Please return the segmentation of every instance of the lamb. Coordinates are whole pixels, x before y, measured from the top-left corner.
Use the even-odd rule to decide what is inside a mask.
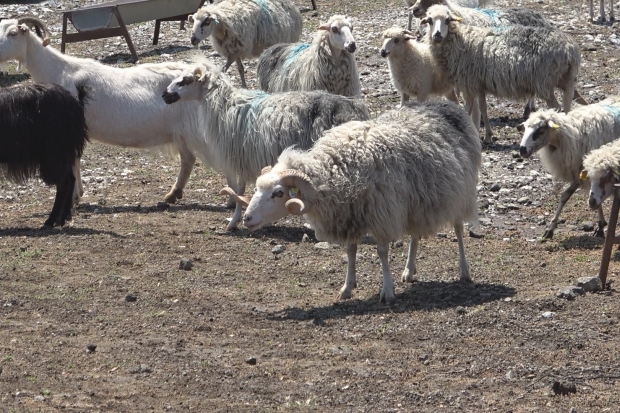
[[[55,225],[63,226],[71,217],[72,197],[75,179],[72,169],[75,162],[81,155],[88,139],[84,110],[87,94],[84,86],[80,84],[76,85],[79,101],[61,86],[50,84],[28,84],[0,89],[0,174],[16,183],[38,176],[48,185],[56,185],[56,195],[52,210],[43,227],[51,228]]]
[[[191,40],[192,45],[196,46],[207,37],[211,37],[212,46],[219,54],[228,59],[222,70],[226,72],[234,61],[239,71],[242,87],[246,88],[244,69],[241,59],[257,59],[265,49],[275,44],[284,42],[290,43],[299,41],[302,31],[302,17],[296,5],[290,0],[225,0],[217,4],[208,5],[198,10],[189,20],[193,25]]]
[[[599,209],[605,200],[614,193],[614,185],[620,183],[620,140],[616,140],[602,146],[598,149],[593,150],[583,158],[583,170],[580,175],[581,180],[588,179],[590,184],[589,203],[590,208],[595,209]]]
[[[476,188],[481,160],[481,145],[476,128],[467,114],[453,102],[433,101],[424,103],[409,102],[399,109],[390,111],[373,121],[353,121],[332,129],[324,134],[309,151],[290,148],[284,151],[273,168],[267,168],[256,182],[256,189],[244,216],[244,225],[253,231],[288,215],[305,215],[317,238],[346,246],[348,261],[346,281],[339,294],[339,299],[348,299],[356,285],[355,266],[357,245],[366,234],[370,234],[377,240],[377,251],[382,264],[383,278],[380,301],[393,304],[396,298],[388,263],[388,243],[406,233],[411,236],[407,264],[402,276],[402,282],[412,282],[416,269],[416,251],[420,239],[434,234],[446,225],[454,226],[460,253],[460,280],[471,281],[463,243],[463,222],[477,219]]]
[[[461,25],[458,17],[444,5],[434,5],[427,12],[427,16],[423,21],[431,26],[428,39],[432,55],[446,72],[448,77],[464,94],[466,111],[470,112],[477,98],[486,129],[484,143],[491,144],[492,132],[488,118],[486,100],[486,93],[513,99],[528,99],[532,96],[539,96],[552,108],[560,108],[554,94],[554,88],[558,87],[563,90],[563,108],[566,113],[570,110],[574,95],[579,95],[582,103],[586,103],[575,90],[581,58],[579,47],[571,37],[561,31],[539,27],[512,26],[498,30]]]
[[[0,63],[15,59],[29,72],[35,82],[57,83],[76,94],[75,85],[78,80],[86,80],[91,90],[92,100],[85,110],[90,139],[121,146],[139,148],[152,148],[166,146],[180,155],[181,167],[177,180],[168,194],[164,197],[165,202],[173,203],[182,198],[184,188],[189,178],[196,158],[188,143],[190,138],[202,136],[204,127],[201,122],[198,102],[188,102],[171,108],[162,102],[160,96],[170,82],[182,74],[190,65],[179,63],[145,64],[122,69],[105,65],[90,59],[78,58],[62,54],[50,47],[46,47],[49,43],[49,33],[43,22],[34,17],[23,17],[18,19],[8,19],[0,21]],[[79,161],[77,161],[74,170],[76,182],[73,199],[76,203],[83,194]],[[26,25],[31,25],[43,34],[43,41]],[[203,148],[202,158],[208,158],[208,149]]]
[[[620,97],[611,97],[598,103],[576,108],[567,114],[559,113],[554,110],[539,111],[532,114],[529,119],[517,128],[523,133],[520,149],[521,157],[529,158],[533,153],[538,152],[541,162],[547,171],[557,180],[570,183],[569,187],[562,193],[557,210],[549,227],[543,235],[543,238],[552,238],[558,223],[559,216],[565,204],[576,190],[581,187],[588,188],[588,182],[580,180],[579,176],[582,169],[582,163],[583,157],[595,149],[620,137]],[[594,234],[602,237],[605,224],[603,212],[599,203],[598,210],[598,228]]]
[[[600,0],[600,20],[605,23],[606,19],[606,18],[604,6],[604,0]],[[613,0],[609,0],[610,2],[610,14],[609,18],[610,22],[615,20],[614,13],[614,9]],[[594,18],[594,9],[593,11],[594,5],[594,0],[590,0],[590,21],[593,22]]]
[[[347,17],[342,15],[334,15],[324,24],[320,26],[312,44],[299,43],[295,44],[278,44],[267,49],[260,57],[257,68],[257,75],[259,86],[262,90],[271,93],[298,90],[310,91],[315,90],[325,90],[331,93],[356,97],[361,95],[361,87],[355,59],[356,44],[352,33],[353,25]]]
[[[416,7],[419,9],[424,2],[424,11],[432,4],[427,0],[423,2],[422,0],[405,0],[405,3],[408,9],[408,30],[411,31],[412,29],[412,20],[414,16],[413,12]],[[472,8],[483,7],[487,7],[493,2],[489,0],[454,0],[454,4],[459,6]],[[431,3],[433,4],[440,4],[442,0]]]
[[[195,66],[195,68],[170,84],[162,97],[166,103],[171,104],[180,100],[198,100],[207,120],[203,144],[210,149],[218,160],[213,166],[229,176],[237,175],[239,180],[236,190],[240,196],[244,194],[246,183],[255,181],[262,168],[275,162],[279,154],[292,144],[306,150],[328,129],[351,120],[365,120],[370,117],[364,102],[322,91],[310,92],[298,91],[270,95],[260,91],[250,91],[235,88],[228,77],[208,61]],[[235,229],[241,217],[241,204],[237,203],[237,207],[227,230]],[[237,196],[233,190],[228,195]]]
[[[390,28],[383,32],[384,41],[380,53],[382,57],[387,58],[392,83],[401,96],[401,105],[408,101],[410,96],[416,96],[419,102],[426,101],[430,96],[443,95],[450,100],[458,104],[458,99],[454,91],[454,86],[447,78],[443,69],[439,67],[430,52],[428,44],[415,42],[415,36],[410,31],[397,28]]]

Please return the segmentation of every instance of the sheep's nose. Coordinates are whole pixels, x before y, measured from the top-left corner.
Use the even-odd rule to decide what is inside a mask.
[[[172,93],[165,91],[162,95],[162,97],[166,104],[171,104],[179,100],[180,99],[180,95],[177,93],[176,92]]]
[[[195,36],[191,36],[191,39],[190,40],[192,45],[197,46],[200,42],[200,40]]]
[[[520,146],[520,155],[525,158],[526,157],[528,156],[528,152],[526,147],[524,146]]]
[[[383,58],[387,57],[389,53],[384,49],[381,49],[380,54],[382,58],[383,56]]]
[[[243,220],[244,222],[248,222],[252,220],[252,216],[246,213],[246,214],[243,215]]]
[[[594,197],[590,196],[589,201],[589,205],[591,209],[595,209],[598,208],[598,203],[596,199]]]
[[[355,42],[351,42],[346,46],[346,50],[350,53],[354,53],[356,50],[356,46]]]
[[[442,41],[443,39],[443,37],[441,33],[437,32],[433,35],[433,41],[438,43]]]
[[[412,8],[412,13],[415,17],[419,17],[422,13],[422,12],[419,7],[415,6],[417,7]]]

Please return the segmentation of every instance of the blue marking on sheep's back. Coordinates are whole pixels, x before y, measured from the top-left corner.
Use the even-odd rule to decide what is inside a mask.
[[[250,103],[250,110],[254,112],[256,111],[264,100],[270,96],[269,94],[262,91],[256,91],[255,96]]]
[[[603,108],[611,113],[614,117],[615,118],[615,122],[620,123],[620,107],[609,105],[604,105]]]
[[[505,28],[499,17],[500,17],[500,13],[498,10],[490,9],[475,9],[478,11],[486,15],[490,18],[492,25],[503,30],[505,30]]]
[[[270,11],[269,7],[265,1],[266,0],[255,0],[256,4],[260,6],[262,10],[268,13],[270,12]]]
[[[296,45],[289,53],[284,63],[285,68],[291,65],[297,58],[302,53],[312,45],[306,43],[302,43],[297,45]]]

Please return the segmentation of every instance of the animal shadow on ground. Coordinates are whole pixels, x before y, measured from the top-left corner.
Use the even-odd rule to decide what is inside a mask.
[[[218,212],[225,212],[230,211],[223,206],[204,205],[196,203],[182,204],[167,204],[163,203],[153,206],[145,206],[141,205],[127,206],[104,206],[92,204],[81,204],[77,207],[77,211],[82,214],[87,213],[93,213],[107,215],[121,213],[139,213],[146,214],[166,211],[168,212],[191,211]]]
[[[12,74],[6,75],[0,74],[0,87],[6,87],[21,83],[30,78],[31,77],[27,74]]]
[[[117,232],[109,231],[97,230],[89,228],[80,228],[68,226],[60,228],[41,228],[19,227],[14,227],[0,228],[0,237],[21,237],[40,238],[58,235],[78,236],[89,235],[108,235],[115,238],[123,238],[125,237],[116,233]]]
[[[181,52],[189,50],[191,48],[187,46],[169,45],[163,48],[158,48],[154,49],[144,52],[138,54],[138,59],[142,58],[166,54],[172,55]],[[132,62],[133,59],[129,51],[121,53],[116,53],[103,57],[99,62],[106,64],[113,64],[117,63],[120,58],[126,62]]]
[[[249,235],[253,237],[260,238],[264,237],[273,238],[292,243],[301,243],[305,233],[309,238],[307,242],[314,243],[318,242],[313,229],[307,227],[303,228],[294,227],[269,225],[253,232],[241,227],[233,231],[226,233],[231,236],[244,238]],[[376,243],[370,236],[366,236],[358,243],[365,245],[375,245]],[[338,248],[338,246],[334,246],[334,248]]]
[[[344,318],[353,315],[412,312],[452,308],[456,307],[471,308],[490,302],[513,296],[517,293],[514,288],[499,284],[481,283],[465,283],[458,281],[451,282],[439,281],[418,281],[402,293],[397,295],[397,301],[395,305],[390,307],[380,304],[378,293],[366,299],[353,299],[346,301],[340,301],[328,306],[309,309],[289,308],[271,314],[268,318],[275,321],[292,320],[304,320],[315,319],[314,324],[321,325],[325,319]]]
[[[566,250],[572,250],[576,249],[585,250],[590,250],[599,249],[603,246],[604,242],[604,238],[596,237],[592,235],[585,234],[578,236],[571,236],[566,238],[560,242],[560,247]]]

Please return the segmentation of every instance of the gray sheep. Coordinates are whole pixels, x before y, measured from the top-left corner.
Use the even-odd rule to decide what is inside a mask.
[[[216,52],[228,59],[222,71],[226,72],[232,63],[236,62],[240,75],[242,87],[247,87],[243,68],[242,59],[257,59],[265,49],[275,44],[285,42],[297,42],[301,35],[303,22],[301,15],[295,4],[290,0],[225,0],[219,3],[208,5],[198,10],[190,19],[193,24],[191,43],[196,46],[207,37],[211,37],[212,45]]]
[[[544,234],[542,238],[551,238],[557,225],[560,214],[565,204],[576,190],[582,187],[588,188],[588,182],[580,179],[583,158],[591,151],[620,137],[620,97],[612,97],[597,103],[577,108],[566,114],[557,112],[553,110],[539,111],[532,114],[528,120],[518,127],[523,134],[520,150],[521,155],[526,158],[537,152],[544,167],[557,180],[570,183],[569,187],[562,193],[556,212],[550,225]],[[595,235],[602,237],[605,224],[602,208],[599,204],[598,213],[599,219],[598,228]]]
[[[481,160],[481,146],[477,131],[467,113],[451,102],[408,103],[400,109],[390,111],[375,120],[364,122],[354,121],[334,128],[323,135],[309,151],[291,148],[284,151],[273,168],[267,168],[256,182],[256,189],[244,216],[244,225],[253,231],[290,214],[306,216],[318,239],[343,244],[347,249],[348,265],[346,280],[340,292],[339,299],[349,299],[356,284],[355,268],[357,245],[367,233],[377,240],[377,252],[382,264],[383,278],[380,300],[392,305],[396,299],[388,262],[389,242],[407,234],[411,236],[408,259],[401,280],[412,283],[416,270],[416,254],[419,239],[433,235],[449,224],[454,227],[459,246],[459,264],[461,280],[470,281],[470,273],[463,245],[463,222],[477,219],[476,188]]]
[[[235,88],[228,77],[208,61],[198,65],[189,73],[171,83],[162,97],[169,104],[182,100],[198,100],[201,104],[206,121],[203,149],[197,148],[198,153],[213,153],[212,165],[228,176],[238,176],[239,180],[236,190],[239,194],[230,193],[234,198],[244,195],[246,183],[254,182],[264,166],[273,164],[284,149],[293,145],[306,150],[327,130],[337,125],[353,120],[365,120],[370,117],[364,102],[324,92],[289,92],[271,95],[261,91],[251,91]],[[235,228],[241,217],[241,206],[238,202],[229,230]]]
[[[262,54],[258,62],[257,75],[259,87],[266,92],[273,93],[295,90],[324,90],[328,92],[345,96],[360,96],[361,88],[355,58],[356,43],[352,33],[353,25],[347,17],[342,15],[333,15],[328,22],[320,26],[312,44],[279,44],[271,47]]]
[[[526,100],[533,96],[537,96],[546,101],[549,106],[557,109],[561,108],[554,95],[555,86],[563,90],[563,108],[566,113],[570,110],[574,94],[580,97],[575,89],[581,58],[579,47],[570,36],[560,31],[541,27],[510,26],[505,28],[489,29],[463,25],[459,23],[460,18],[443,5],[434,5],[427,12],[427,17],[422,21],[430,25],[428,36],[431,53],[447,73],[448,78],[463,92],[466,101],[465,110],[470,112],[477,98],[485,126],[485,143],[491,143],[492,132],[488,118],[486,102],[486,94],[518,100]]]

